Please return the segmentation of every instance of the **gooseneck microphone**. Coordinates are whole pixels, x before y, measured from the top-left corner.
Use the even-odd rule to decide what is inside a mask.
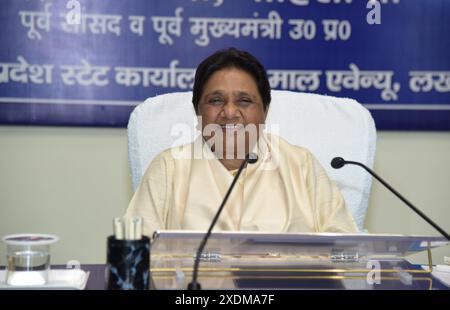
[[[429,218],[422,212],[393,188],[373,171],[362,163],[353,161],[347,161],[340,157],[334,157],[331,162],[331,166],[336,169],[341,169],[345,164],[350,164],[359,166],[363,168],[380,182],[387,188],[395,195],[407,205],[417,214],[428,223],[443,235],[446,239],[450,241],[450,235],[446,232]]]
[[[197,282],[199,265],[200,261],[201,255],[215,225],[229,197],[242,171],[247,163],[253,164],[257,162],[258,156],[254,153],[248,153],[245,158],[241,164],[221,204],[213,219],[207,232],[203,238],[197,251],[193,270],[193,274],[192,281],[188,285],[187,290],[201,290],[201,285]]]

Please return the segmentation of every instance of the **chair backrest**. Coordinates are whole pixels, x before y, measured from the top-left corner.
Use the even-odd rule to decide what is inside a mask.
[[[340,156],[346,159],[362,162],[368,166],[373,167],[376,145],[376,131],[374,122],[368,110],[354,100],[321,95],[286,91],[272,90],[272,100],[266,122],[268,132],[275,132],[292,144],[306,147],[312,152],[326,170],[330,178],[335,181],[339,188],[360,229],[362,229],[368,205],[372,178],[363,169],[353,166],[347,166],[338,170],[331,168],[330,162],[333,157]],[[132,176],[133,189],[136,189],[151,160],[162,151],[172,147],[192,142],[199,133],[196,129],[197,121],[192,104],[192,92],[182,92],[161,95],[150,98],[135,108],[130,117],[128,125],[128,134],[129,158]]]

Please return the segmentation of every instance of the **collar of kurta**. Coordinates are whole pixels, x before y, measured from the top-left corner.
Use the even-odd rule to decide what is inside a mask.
[[[262,133],[259,137],[257,142],[253,148],[252,152],[257,154],[259,160],[254,164],[249,164],[244,170],[245,176],[251,176],[255,171],[262,170],[272,170],[276,168],[276,165],[278,156],[279,138],[278,136],[265,133]],[[230,176],[230,182],[238,170],[234,170],[230,171],[219,161],[211,150],[209,145],[204,140],[201,134],[194,142],[194,149],[198,150],[202,150],[202,154],[196,154],[195,158],[207,159],[210,166],[214,171],[221,171],[221,175],[225,174]]]

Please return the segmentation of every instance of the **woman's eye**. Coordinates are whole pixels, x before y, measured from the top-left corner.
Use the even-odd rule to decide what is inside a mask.
[[[239,104],[244,105],[250,105],[248,104],[252,103],[251,99],[249,98],[241,98],[238,100]]]
[[[213,98],[209,100],[209,103],[214,105],[218,105],[223,103],[223,100],[220,98]]]

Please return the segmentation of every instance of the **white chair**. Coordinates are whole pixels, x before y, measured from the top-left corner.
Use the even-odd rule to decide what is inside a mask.
[[[272,100],[266,122],[268,132],[275,132],[292,144],[306,147],[313,153],[323,166],[331,179],[335,181],[340,189],[348,206],[352,213],[361,231],[368,206],[372,177],[361,168],[350,165],[338,170],[333,169],[330,165],[331,159],[339,155],[345,159],[361,162],[372,168],[374,160],[376,144],[376,131],[374,122],[368,110],[354,100],[320,95],[285,91],[272,90]],[[128,125],[128,135],[129,157],[132,176],[133,189],[136,189],[151,160],[158,154],[164,150],[172,147],[192,142],[199,133],[196,129],[197,122],[192,102],[192,92],[183,92],[161,95],[150,98],[135,108],[130,117]]]

